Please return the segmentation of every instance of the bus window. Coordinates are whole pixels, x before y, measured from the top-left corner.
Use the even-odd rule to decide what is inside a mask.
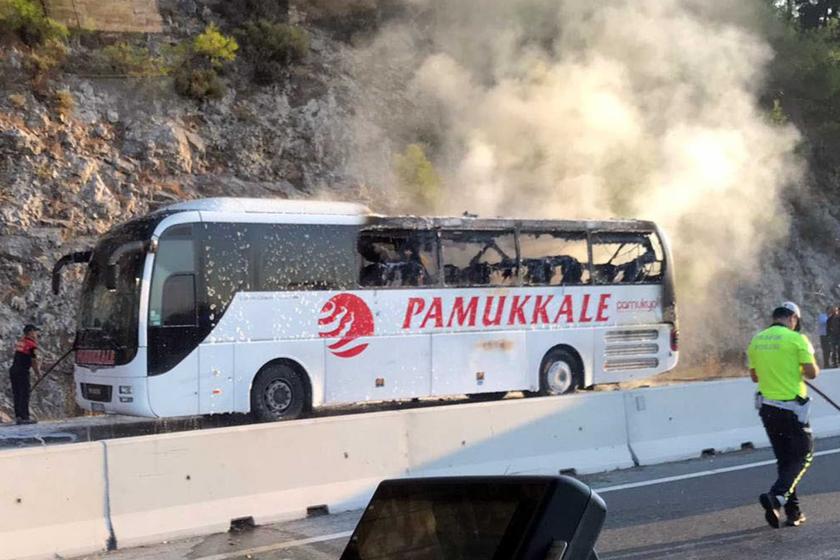
[[[256,282],[258,291],[329,290],[349,289],[355,285],[355,273],[354,244],[357,230],[355,226],[274,224],[256,226],[254,238],[256,246],[255,257],[257,274]]]
[[[528,285],[580,285],[589,283],[589,264],[587,239],[585,232],[523,232],[519,235],[520,249],[520,265],[522,269],[524,283]]]
[[[664,254],[661,243],[654,233],[638,232],[600,232],[592,234],[593,267],[596,284],[628,284],[661,283],[664,267]]]
[[[197,325],[196,306],[195,274],[180,273],[169,276],[164,283],[162,292],[161,315],[162,326],[193,326]]]
[[[193,239],[193,225],[185,224],[168,228],[160,238],[156,255],[151,285],[149,311],[149,325],[153,327],[189,325],[195,324],[195,292],[194,288],[195,266],[195,251]],[[190,278],[193,286],[191,300],[182,302],[175,301],[180,297],[189,295],[186,291],[186,278]],[[190,307],[192,311],[192,318],[188,317]]]
[[[359,234],[358,251],[360,255],[359,285],[363,287],[414,287],[436,285],[438,276],[436,242],[433,232],[427,231],[399,232],[376,231],[370,231]]]
[[[216,324],[237,292],[249,289],[250,265],[249,261],[250,247],[248,232],[252,226],[248,224],[218,223],[204,223],[203,256],[203,275],[206,288],[207,316],[211,324]]]
[[[517,258],[514,234],[509,232],[442,231],[441,236],[442,257],[444,268],[444,278],[447,286],[509,286],[515,284],[517,279]]]

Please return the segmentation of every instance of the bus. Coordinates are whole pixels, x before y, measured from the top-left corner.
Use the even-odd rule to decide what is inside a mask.
[[[53,269],[53,289],[58,289],[64,265],[86,264],[75,344],[75,382],[77,404],[91,411],[152,417],[251,412],[260,422],[296,418],[325,405],[464,395],[477,399],[500,397],[512,391],[555,396],[599,384],[652,376],[675,367],[678,359],[678,335],[673,266],[667,240],[655,223],[644,221],[586,221],[380,216],[357,204],[263,199],[215,198],[177,203],[113,228],[90,250],[64,256]]]

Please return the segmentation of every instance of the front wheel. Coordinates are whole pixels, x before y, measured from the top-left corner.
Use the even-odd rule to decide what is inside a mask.
[[[299,373],[287,365],[283,364],[275,364],[266,367],[258,374],[253,384],[251,392],[251,412],[258,421],[267,422],[300,418],[304,412],[306,403],[306,391],[304,382]]]
[[[583,373],[578,361],[572,353],[564,349],[555,349],[548,353],[543,361],[540,374],[540,395],[557,395],[574,392],[580,387]]]

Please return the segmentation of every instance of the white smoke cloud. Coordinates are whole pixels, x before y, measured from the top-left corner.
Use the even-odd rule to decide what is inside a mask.
[[[691,325],[707,319],[704,294],[726,297],[728,287],[717,284],[721,278],[748,278],[764,245],[785,233],[786,218],[780,208],[781,191],[797,182],[801,170],[793,152],[799,137],[794,127],[773,125],[757,102],[765,69],[774,54],[759,32],[761,0],[722,0],[712,3],[695,0],[505,0],[412,1],[413,21],[394,23],[358,53],[357,67],[381,105],[382,93],[398,100],[389,107],[361,108],[359,118],[377,121],[388,142],[368,139],[360,145],[381,145],[397,152],[409,142],[424,141],[444,181],[444,194],[435,213],[452,214],[468,210],[484,216],[567,218],[636,218],[656,220],[670,234],[678,263],[681,303]],[[387,191],[393,180],[378,160],[375,171],[360,156],[357,169]]]

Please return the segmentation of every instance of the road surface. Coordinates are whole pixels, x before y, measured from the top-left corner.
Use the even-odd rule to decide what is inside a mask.
[[[803,527],[773,530],[766,525],[756,497],[768,488],[774,476],[775,468],[770,450],[747,451],[683,462],[582,477],[584,481],[600,491],[609,507],[607,522],[598,543],[601,558],[614,560],[659,559],[763,559],[773,557],[818,560],[840,557],[840,437],[817,441],[817,459],[800,487],[802,506],[809,519]],[[361,513],[350,512],[261,527],[238,533],[226,533],[83,557],[94,560],[324,560],[338,558]]]

